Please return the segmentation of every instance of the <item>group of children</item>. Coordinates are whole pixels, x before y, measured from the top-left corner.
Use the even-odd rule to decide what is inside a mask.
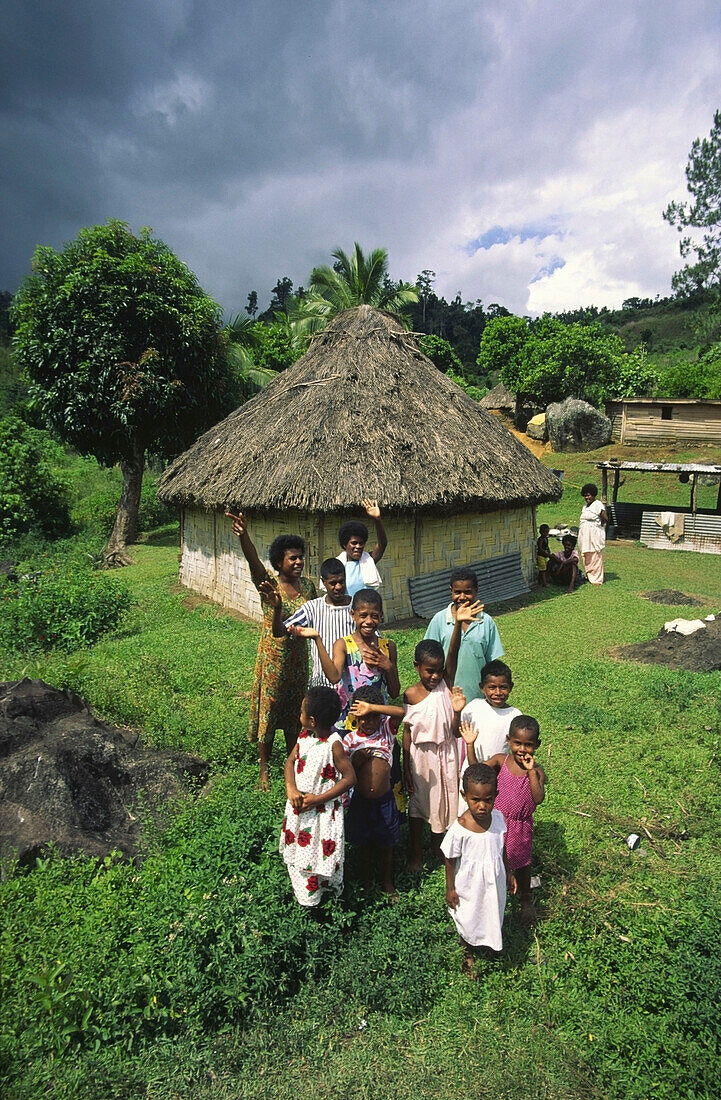
[[[303,601],[288,614],[288,571],[280,570],[277,584],[268,575],[256,579],[268,616],[264,625],[278,645],[310,641],[312,656],[311,682],[301,702],[297,742],[290,747],[284,771],[287,797],[279,845],[298,903],[315,909],[327,894],[342,890],[345,840],[358,849],[365,878],[378,874],[384,891],[394,897],[393,859],[407,794],[410,844],[406,868],[421,871],[424,826],[429,824],[433,849],[446,865],[446,899],[464,949],[464,970],[472,974],[474,950],[482,946],[500,952],[507,887],[520,894],[522,920],[531,922],[535,916],[529,895],[533,810],[544,798],[545,775],[534,759],[540,740],[537,721],[507,704],[513,686],[510,668],[499,659],[504,654],[496,626],[478,600],[477,580],[473,571],[460,569],[451,574],[451,604],[433,618],[413,657],[418,680],[404,690],[402,707],[389,702],[401,694],[395,643],[380,634],[383,610],[377,566],[386,542],[381,523],[378,542],[365,562],[365,525],[346,525],[338,534],[346,556],[323,561],[320,578],[326,595]],[[234,517],[234,527],[252,567],[243,517]],[[353,583],[362,582],[351,597],[348,592],[349,564]],[[402,770],[397,733],[402,722]],[[365,508],[371,516],[378,505],[368,500]]]
[[[554,583],[566,586],[567,593],[572,593],[580,581],[584,579],[579,567],[579,557],[576,537],[568,532],[561,539],[562,547],[561,551],[551,552],[549,542],[550,527],[546,524],[540,524],[537,542],[537,564],[539,584],[543,587],[548,587],[549,579]]]

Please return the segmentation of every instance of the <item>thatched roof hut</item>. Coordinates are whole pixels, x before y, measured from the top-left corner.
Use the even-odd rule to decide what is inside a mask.
[[[483,409],[501,411],[514,413],[516,406],[516,396],[500,381],[481,399],[480,404]]]
[[[342,313],[314,339],[307,354],[250,401],[204,435],[168,467],[161,478],[159,496],[183,511],[185,583],[253,615],[255,592],[247,592],[248,599],[232,594],[233,585],[218,581],[218,553],[239,551],[218,534],[230,529],[222,514],[225,508],[248,513],[251,533],[263,553],[274,533],[295,529],[309,538],[308,573],[314,575],[321,559],[337,552],[336,529],[345,518],[362,516],[361,499],[377,497],[390,524],[388,550],[382,564],[386,604],[393,587],[394,618],[410,614],[406,577],[477,559],[484,540],[469,541],[456,527],[479,526],[480,515],[523,513],[524,545],[532,543],[534,505],[560,498],[561,484],[512,434],[446,377],[420,352],[416,340],[394,318],[365,305]],[[214,579],[193,580],[192,556],[213,560]],[[213,515],[213,531],[203,535],[201,518]],[[489,549],[503,551],[503,540],[496,539]],[[431,545],[430,526],[442,524]],[[259,527],[268,527],[266,543]],[[428,531],[417,529],[424,518]]]

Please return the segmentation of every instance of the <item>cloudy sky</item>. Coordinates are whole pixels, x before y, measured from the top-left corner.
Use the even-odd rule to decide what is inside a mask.
[[[670,199],[685,197],[684,169],[692,139],[708,133],[721,102],[721,7],[711,0],[352,0],[4,0],[0,69],[1,192],[0,289],[16,290],[37,244],[60,247],[82,227],[118,217],[135,229],[148,224],[188,265],[229,314],[241,310],[253,288],[264,308],[276,279],[288,274],[296,286],[338,246],[387,247],[392,277],[412,280],[425,267],[436,271],[436,292],[532,314],[590,304],[618,306],[625,297],[667,295],[678,258],[678,235],[660,216]]]

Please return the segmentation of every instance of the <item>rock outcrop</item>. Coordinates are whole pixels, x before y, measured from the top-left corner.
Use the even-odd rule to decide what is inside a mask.
[[[567,398],[564,402],[549,405],[546,411],[546,422],[552,449],[557,452],[580,452],[598,449],[608,444],[611,439],[612,426],[610,419],[587,402],[573,398]]]
[[[0,854],[29,865],[51,844],[67,855],[78,851],[101,857],[116,849],[129,856],[136,852],[141,826],[140,813],[154,813],[170,798],[180,793],[190,780],[200,785],[207,779],[207,764],[198,758],[176,751],[151,751],[138,746],[138,737],[96,719],[81,698],[69,691],[61,691],[39,680],[25,680],[0,683]]]

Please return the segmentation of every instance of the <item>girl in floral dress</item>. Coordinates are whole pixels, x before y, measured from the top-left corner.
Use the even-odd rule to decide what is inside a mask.
[[[280,838],[279,850],[286,864],[297,902],[306,907],[317,907],[326,893],[340,894],[343,884],[344,844],[344,817],[340,797],[356,783],[354,770],[339,735],[332,727],[340,715],[340,701],[335,690],[325,687],[310,688],[303,700],[300,714],[301,732],[285,766],[287,800]]]
[[[251,741],[258,742],[260,766],[259,786],[266,791],[269,787],[268,765],[276,729],[280,728],[284,732],[287,754],[291,751],[299,732],[298,715],[308,677],[308,643],[301,637],[287,635],[275,637],[273,631],[273,618],[280,621],[291,616],[305,602],[318,596],[313,582],[302,575],[306,543],[300,535],[282,535],[273,540],[268,555],[277,577],[268,572],[250,538],[244,516],[226,513],[233,521],[233,532],[238,536],[243,553],[248,563],[252,581],[260,593],[263,613],[263,624],[256,662],[250,704],[248,735]]]

